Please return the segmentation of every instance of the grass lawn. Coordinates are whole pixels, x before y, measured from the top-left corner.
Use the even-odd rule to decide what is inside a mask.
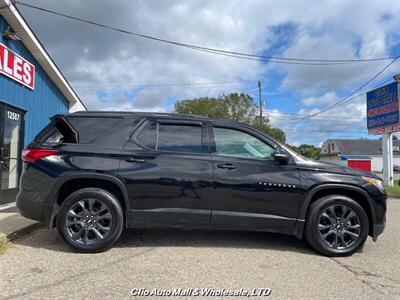
[[[386,186],[385,185],[385,189],[388,195],[391,196],[396,196],[400,197],[400,185],[396,184],[398,183],[396,181],[392,187]]]
[[[7,240],[5,236],[0,236],[0,255],[4,253],[6,249],[6,244]]]

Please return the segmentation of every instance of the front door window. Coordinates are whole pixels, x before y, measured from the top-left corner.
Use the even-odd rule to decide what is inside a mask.
[[[217,155],[237,157],[240,158],[257,158],[262,159],[273,160],[274,148],[255,137],[249,134],[237,130],[225,128],[214,127],[214,135],[216,150]]]

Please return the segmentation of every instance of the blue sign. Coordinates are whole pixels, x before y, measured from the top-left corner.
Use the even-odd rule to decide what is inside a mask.
[[[388,132],[399,131],[400,126],[399,121],[399,108],[398,89],[398,85],[397,81],[374,90],[367,93],[367,126],[369,133],[376,134]]]

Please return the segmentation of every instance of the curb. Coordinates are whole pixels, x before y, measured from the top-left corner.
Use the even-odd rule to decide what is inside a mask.
[[[27,235],[39,229],[44,227],[44,224],[40,223],[35,223],[20,229],[12,232],[6,235],[2,233],[0,233],[0,237],[4,236],[6,240],[6,244],[9,242],[17,239]]]
[[[27,235],[39,229],[44,227],[44,224],[42,223],[35,223],[28,226],[12,232],[6,236],[7,242],[12,241]]]

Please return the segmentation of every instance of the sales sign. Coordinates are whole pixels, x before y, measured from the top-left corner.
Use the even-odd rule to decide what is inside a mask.
[[[35,66],[17,54],[4,45],[0,43],[0,74],[3,74],[8,77],[29,88],[34,90],[35,70]]]
[[[379,134],[400,131],[399,112],[399,91],[397,81],[392,83],[384,86],[374,90],[367,93],[367,126],[369,134]]]

